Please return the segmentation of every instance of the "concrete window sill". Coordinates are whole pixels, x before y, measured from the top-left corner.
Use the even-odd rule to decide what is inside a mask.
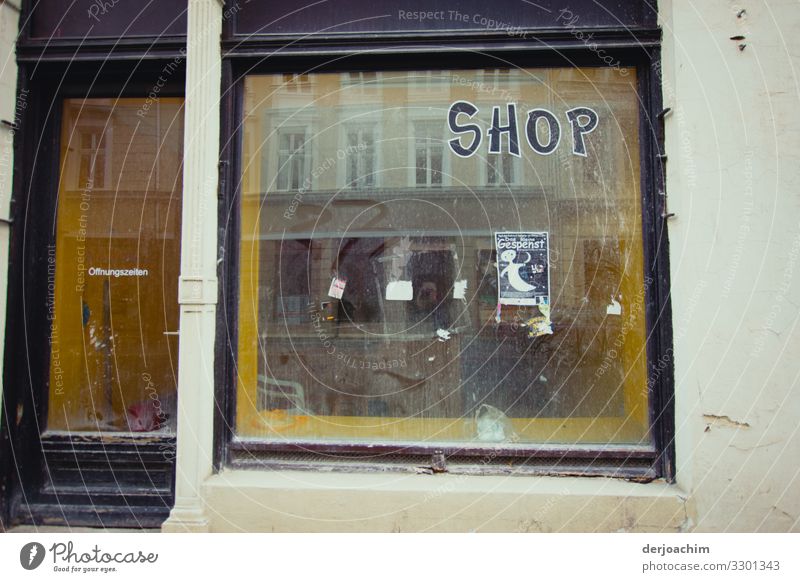
[[[202,485],[205,508],[212,531],[341,532],[376,532],[395,531],[418,532],[592,532],[598,531],[678,532],[688,527],[684,493],[676,486],[660,481],[642,484],[604,478],[514,477],[485,476],[323,473],[304,471],[271,471],[228,470],[212,476]]]

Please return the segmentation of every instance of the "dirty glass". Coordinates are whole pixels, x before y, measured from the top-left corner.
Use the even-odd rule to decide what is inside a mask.
[[[106,99],[66,100],[63,106],[59,184],[54,244],[48,248],[48,318],[50,326],[50,388],[47,428],[52,431],[84,431],[161,432],[174,431],[176,409],[178,320],[177,283],[179,276],[183,122],[182,99],[157,99]]]
[[[645,341],[643,264],[636,71],[608,68],[561,69],[430,71],[250,76],[245,83],[241,196],[236,429],[239,436],[271,441],[311,441],[530,444],[649,443]]]

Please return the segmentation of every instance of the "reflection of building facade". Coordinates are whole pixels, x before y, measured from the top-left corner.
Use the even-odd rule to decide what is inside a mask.
[[[257,406],[238,406],[238,431],[265,439],[326,437],[325,419],[348,419],[340,438],[475,439],[475,415],[483,405],[503,410],[520,441],[613,438],[623,443],[647,438],[647,404],[637,389],[646,374],[640,354],[645,322],[633,306],[642,282],[638,168],[624,145],[637,141],[636,76],[608,70],[490,70],[374,73],[368,76],[309,74],[300,80],[279,75],[249,78],[246,84],[245,173],[243,204],[258,211],[244,213],[243,257],[260,257],[243,263],[243,275],[258,290],[258,335],[240,335],[239,360],[259,363],[240,369],[240,400]],[[551,338],[520,342],[538,308],[506,308],[505,322],[496,323],[498,302],[492,232],[550,231],[553,257],[571,257],[570,264],[549,265],[553,323],[560,332]],[[482,135],[489,135],[498,94],[518,107],[519,119],[505,118],[497,125],[517,128],[500,137],[500,154],[489,153],[488,137],[475,156],[464,158],[452,154],[447,109],[459,99],[475,105]],[[539,155],[522,143],[528,109],[558,112],[564,135],[554,155]],[[590,136],[587,157],[573,155],[566,111],[578,106],[592,107],[604,121]],[[623,324],[629,329],[619,347],[621,353],[601,376],[594,375]],[[347,280],[342,299],[328,297],[332,276]],[[606,318],[606,306],[620,298],[627,318]],[[295,409],[302,392],[301,421],[287,425],[282,409]],[[390,296],[389,286],[405,284],[412,290],[403,301]],[[444,345],[429,346],[439,329],[454,333]],[[310,324],[309,309],[324,311],[321,329]],[[405,362],[407,370],[370,368],[394,360]],[[299,194],[302,200],[290,221],[283,212]],[[536,124],[542,144],[550,141],[547,124]],[[328,352],[359,362],[356,370]],[[559,430],[552,431],[552,418],[565,418]],[[509,341],[498,346],[498,324]],[[574,420],[605,416],[606,422]],[[255,300],[245,298],[249,317]],[[456,285],[468,290],[457,299]],[[291,386],[288,396],[275,386]],[[330,336],[333,346],[318,340]]]
[[[797,529],[794,419],[797,337],[793,332],[797,220],[795,160],[796,88],[791,74],[796,12],[785,3],[734,11],[727,2],[635,2],[599,3],[502,0],[481,7],[483,18],[508,24],[508,30],[482,28],[475,19],[416,22],[398,15],[428,9],[424,0],[382,3],[202,0],[114,4],[98,19],[86,18],[89,1],[0,2],[0,43],[7,62],[0,76],[0,239],[5,351],[0,420],[0,530],[22,523],[140,527],[177,531],[470,530],[617,531],[784,531]],[[746,48],[725,44],[748,26]],[[515,243],[535,240],[548,247],[546,255]],[[785,38],[786,50],[764,38]]]
[[[137,115],[142,100],[65,101],[62,140],[62,177],[59,194],[54,283],[56,292],[53,319],[59,323],[60,356],[58,367],[51,365],[51,388],[48,424],[50,430],[70,431],[93,430],[174,430],[176,407],[176,385],[171,362],[177,358],[177,338],[163,333],[177,328],[177,310],[173,306],[179,268],[182,117],[180,100],[163,100],[144,116]],[[158,406],[154,405],[148,385],[158,389]],[[56,391],[56,373],[66,388]]]

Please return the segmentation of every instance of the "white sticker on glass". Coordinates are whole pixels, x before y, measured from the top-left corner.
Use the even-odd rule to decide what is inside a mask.
[[[386,300],[409,301],[413,299],[413,287],[411,281],[394,281],[388,283],[386,290]]]
[[[341,299],[346,285],[346,279],[334,276],[331,283],[329,290],[328,295],[336,299]]]
[[[466,292],[468,281],[466,280],[457,280],[454,285],[454,292],[453,290],[454,299],[465,299]]]

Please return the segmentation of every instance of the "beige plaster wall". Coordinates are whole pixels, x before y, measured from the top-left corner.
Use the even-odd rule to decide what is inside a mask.
[[[678,485],[688,493],[692,529],[699,531],[799,531],[800,501],[800,439],[798,418],[800,414],[798,311],[800,307],[800,127],[798,89],[800,9],[796,1],[662,0],[664,36],[663,69],[664,104],[674,109],[666,120],[669,207],[677,216],[670,221],[672,294],[675,357]]]

